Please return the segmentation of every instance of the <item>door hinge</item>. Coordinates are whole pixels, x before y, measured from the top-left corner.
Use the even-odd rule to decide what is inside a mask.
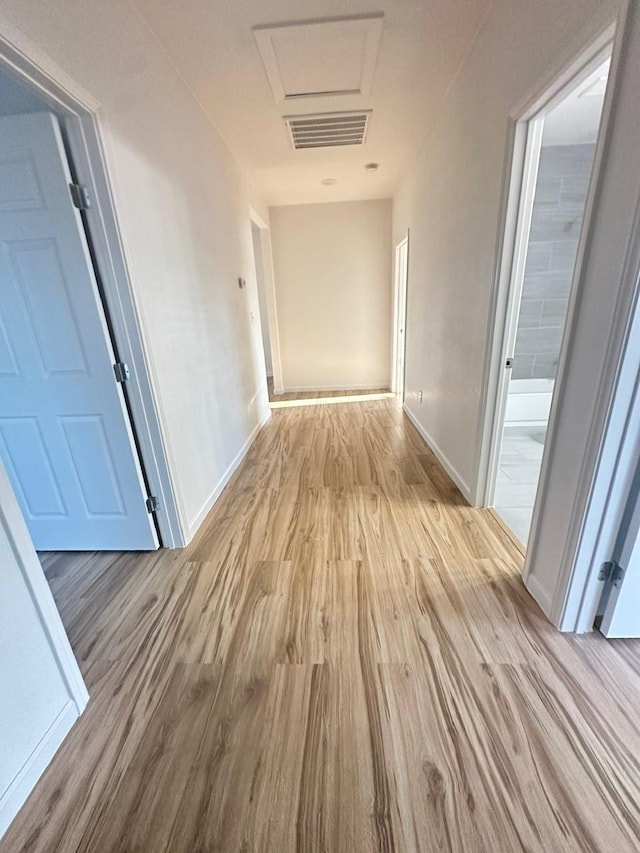
[[[151,513],[155,512],[159,510],[159,499],[155,496],[148,496],[145,503],[148,512]]]
[[[113,366],[116,382],[121,383],[129,380],[130,376],[130,372],[129,368],[127,364],[123,362],[116,362]]]
[[[80,210],[88,210],[91,206],[91,200],[88,189],[85,185],[77,183],[70,183],[69,187],[72,201],[75,207]]]
[[[624,576],[625,571],[618,563],[614,561],[603,563],[598,576],[598,580],[610,582],[614,587],[619,587]]]

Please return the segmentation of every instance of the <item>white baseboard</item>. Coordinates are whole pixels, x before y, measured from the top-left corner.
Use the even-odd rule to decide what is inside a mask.
[[[314,385],[286,386],[282,392],[274,391],[274,393],[289,393],[306,392],[329,391],[370,391],[388,387],[388,382],[384,381],[380,383],[370,384],[359,384],[351,385],[347,384],[327,385],[328,384]]]
[[[471,504],[471,492],[468,485],[448,459],[444,453],[420,423],[412,412],[408,409],[406,404],[403,404],[403,411],[419,433],[445,470],[457,486],[467,501]]]
[[[243,460],[260,430],[271,417],[271,410],[267,408],[266,413],[254,428],[246,441],[238,453],[234,458],[194,519],[189,525],[188,530],[188,542],[190,542],[223,490],[236,470]]]
[[[31,792],[79,716],[75,703],[70,699],[65,704],[47,731],[7,789],[0,797],[0,840]]]

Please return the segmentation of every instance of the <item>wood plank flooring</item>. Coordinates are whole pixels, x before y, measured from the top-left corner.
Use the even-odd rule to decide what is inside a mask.
[[[0,853],[271,851],[350,853],[373,851],[630,853],[640,849],[640,644],[560,635],[551,628],[520,583],[521,555],[490,513],[469,508],[393,400],[278,410],[263,431],[191,546],[181,553],[48,555],[45,568],[92,697],[88,707],[0,845]]]

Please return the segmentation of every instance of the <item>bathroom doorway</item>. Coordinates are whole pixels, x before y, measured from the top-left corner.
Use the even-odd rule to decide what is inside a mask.
[[[559,360],[571,296],[580,238],[594,166],[595,155],[610,65],[610,54],[600,56],[569,86],[545,108],[528,122],[526,155],[520,194],[520,208],[512,269],[505,339],[504,377],[499,396],[498,421],[488,502],[521,545],[526,548],[530,532]]]

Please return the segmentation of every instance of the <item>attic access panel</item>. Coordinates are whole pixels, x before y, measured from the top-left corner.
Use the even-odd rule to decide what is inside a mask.
[[[383,14],[370,15],[254,28],[254,35],[267,75],[276,102],[312,97],[371,94],[383,23]]]

